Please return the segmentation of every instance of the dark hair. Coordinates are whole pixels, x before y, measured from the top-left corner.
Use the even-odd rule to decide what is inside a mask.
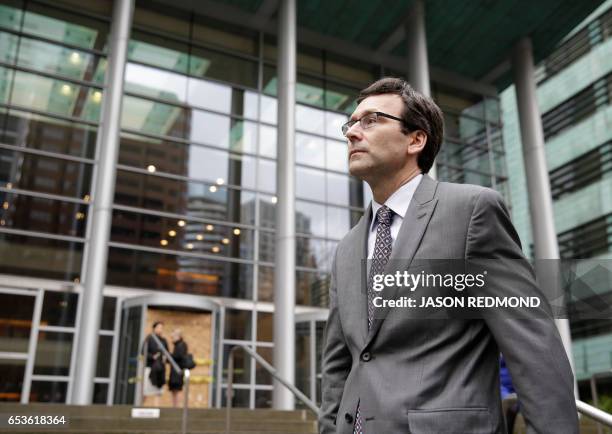
[[[158,326],[156,325],[161,325],[159,324],[163,325],[163,321],[155,321],[152,326],[152,329],[154,329]]]
[[[395,94],[401,96],[404,103],[404,109],[401,117],[403,121],[402,132],[407,134],[415,130],[423,130],[427,136],[427,141],[424,148],[418,156],[417,163],[423,173],[427,173],[433,165],[436,156],[440,149],[443,138],[444,123],[442,111],[432,99],[416,91],[404,79],[389,77],[385,77],[376,81],[360,92],[356,103],[360,103],[369,96],[387,94]]]

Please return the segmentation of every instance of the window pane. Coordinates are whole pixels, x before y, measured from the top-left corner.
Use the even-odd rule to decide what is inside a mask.
[[[234,394],[232,402],[232,408],[250,408],[250,389],[233,389],[233,394]],[[226,388],[222,388],[222,401],[221,406],[224,407],[226,406]],[[235,373],[234,378],[236,379],[237,375]]]
[[[125,73],[125,92],[129,92],[150,97],[166,100],[172,103],[185,103],[187,99],[187,78],[183,75],[178,73],[166,71],[151,67],[133,63],[127,63]]]
[[[96,377],[105,378],[109,377],[110,375],[111,360],[112,352],[113,336],[104,335],[100,335],[98,342],[98,355],[96,365]]]
[[[328,296],[329,274],[309,271],[296,271],[296,304],[328,308]]]
[[[146,134],[150,134],[183,138],[188,138],[190,112],[183,108],[150,100],[128,96],[124,96],[122,106],[121,129],[128,129]]]
[[[93,403],[96,404],[105,404],[107,403],[107,399],[108,391],[109,387],[108,384],[100,383],[95,383],[94,386],[94,390]]]
[[[83,237],[85,232],[86,217],[88,210],[88,205],[78,204],[28,196],[0,192],[0,203],[2,207],[0,215],[3,222],[2,226],[10,228],[73,236]]]
[[[6,64],[12,64],[15,62],[19,37],[16,35],[0,31],[0,60]],[[12,71],[5,68],[0,68],[0,82],[0,86],[4,86],[5,80],[8,80]],[[0,4],[0,27],[5,19],[5,17],[1,14],[7,13],[7,7]]]
[[[65,292],[51,291],[45,291],[42,311],[41,316],[41,325],[46,326],[45,325],[67,327],[74,327],[75,325],[78,301],[78,294]]]
[[[277,100],[276,98],[264,95],[261,95],[261,102],[262,108],[261,117],[261,121],[273,124],[277,124]]]
[[[3,360],[0,359],[0,402],[18,402],[20,401],[26,362],[25,360],[15,360],[11,359]]]
[[[341,205],[350,205],[349,196],[349,177],[347,176],[339,175],[331,173],[327,173],[327,199],[329,203]]]
[[[225,310],[225,328],[224,335],[225,339],[248,340],[252,339],[251,333],[252,315],[251,311],[228,309]]]
[[[82,257],[83,244],[26,236],[6,234],[0,234],[0,272],[3,273],[71,281],[79,276]]]
[[[189,104],[198,107],[218,111],[229,114],[231,112],[232,98],[232,89],[230,86],[216,83],[201,79],[193,78],[189,78],[188,83],[188,100]]]
[[[322,237],[326,237],[325,216],[325,207],[326,206],[298,200],[295,202],[296,206],[296,230],[298,233],[309,234]]]
[[[321,110],[299,104],[296,104],[296,128],[303,131],[322,134],[325,130],[325,112]]]
[[[83,124],[55,119],[48,117],[11,109],[8,114],[0,115],[0,138],[5,144],[36,149],[86,158],[94,159],[97,134],[97,128]]]
[[[14,75],[14,70],[9,69],[5,68],[0,68],[0,102],[4,104],[8,103],[10,100],[10,93],[12,89],[12,83]],[[2,116],[0,119],[1,120],[5,117],[6,109],[2,109]]]
[[[118,169],[115,196],[115,203],[159,211],[164,211],[182,215],[228,222],[240,222],[250,224],[254,224],[255,197],[254,193],[218,185],[213,183],[193,182],[171,179],[153,175],[130,172]]]
[[[305,134],[297,133],[295,142],[296,160],[297,164],[303,164],[325,168],[325,143],[323,139],[315,136],[310,136]]]
[[[91,164],[76,162],[0,149],[0,181],[5,187],[10,189],[14,188],[72,197],[83,198],[89,194],[92,168]]]
[[[19,1],[11,1],[8,5],[4,4],[0,5],[0,26],[3,27],[14,30],[19,30],[21,25],[23,12],[22,10],[23,6],[23,2],[18,0]]]
[[[321,201],[325,201],[325,172],[317,170],[299,167],[296,167],[296,197],[301,198]]]
[[[253,230],[209,223],[196,222],[185,219],[177,219],[120,210],[114,210],[111,231],[111,241],[123,243],[200,253],[247,259],[253,259],[254,234]]]
[[[59,115],[96,122],[99,120],[102,97],[101,90],[75,84],[70,82],[54,79],[20,71],[15,71],[11,100],[11,104]]]
[[[101,329],[106,330],[114,330],[114,325],[116,308],[117,298],[113,297],[104,297],[101,324]]]
[[[276,128],[263,125],[260,126],[259,145],[259,154],[266,157],[272,158],[276,158],[277,140],[277,132]]]
[[[261,364],[256,363],[255,372],[255,380],[256,384],[272,384],[272,376],[263,368]],[[260,346],[256,348],[256,352],[261,356],[269,363],[273,366],[273,348]]]
[[[182,73],[186,73],[188,69],[188,44],[175,41],[171,39],[160,36],[134,30],[132,33],[128,48],[128,59],[135,62],[147,64]],[[136,22],[136,13],[134,19]]]
[[[22,37],[20,42],[17,60],[18,65],[33,69],[90,82],[103,83],[106,61],[100,57],[83,51],[65,47],[25,37]],[[103,68],[100,74],[96,74],[99,68]],[[0,40],[3,38],[0,33]]]
[[[255,408],[272,408],[272,391],[268,390],[255,390]]]
[[[70,362],[72,349],[73,334],[56,332],[39,331],[35,359],[34,374],[43,375],[54,375],[65,376],[69,375]]]
[[[327,237],[333,239],[342,239],[348,232],[352,226],[351,223],[351,214],[349,209],[329,206],[327,208]]]
[[[196,257],[184,257],[172,255],[116,248],[111,247],[109,251],[108,265],[107,284],[167,291],[250,299],[252,298],[252,264],[239,264]]]
[[[234,373],[233,380],[234,384],[249,384],[251,376],[251,360],[250,356],[247,356],[245,352],[241,350],[236,350],[234,357]],[[228,344],[223,346],[223,359],[224,363],[223,370],[223,376],[222,381],[226,384],[228,376],[228,370],[229,352],[234,345]],[[236,403],[236,396],[234,399]],[[237,390],[233,391],[237,393]]]
[[[108,29],[109,25],[105,22],[34,3],[28,3],[28,11],[26,11],[23,27],[24,32],[66,43],[79,46],[83,48],[106,50],[107,44]]]
[[[198,47],[193,47],[190,59],[190,75],[198,77],[208,77],[226,82],[253,88],[257,88],[257,62],[240,58],[216,51]]]
[[[346,143],[346,139],[342,133],[342,125],[348,121],[348,116],[341,114],[325,111],[325,133],[328,137],[333,138],[340,141],[344,144]]]
[[[0,294],[0,317],[2,320],[0,323],[0,351],[13,352],[27,352],[35,300],[35,296],[30,296],[11,294]]]
[[[311,396],[310,385],[311,372],[310,359],[311,350],[310,347],[311,341],[310,326],[310,322],[301,322],[296,324],[296,346],[295,357],[296,367],[295,374],[296,382],[295,384],[298,389],[308,396]]]
[[[348,173],[348,148],[346,144],[342,142],[338,142],[334,140],[326,140],[327,162],[327,169]]]
[[[276,193],[276,163],[273,161],[262,159],[258,159],[258,181],[257,188],[262,191],[272,193],[272,194]],[[300,179],[296,176],[296,180]]]
[[[257,341],[264,342],[272,342],[273,338],[273,314],[268,312],[257,312]]]
[[[29,401],[32,402],[61,403],[65,403],[66,401],[67,387],[68,383],[64,381],[53,382],[47,381],[32,381]]]
[[[266,266],[259,266],[258,277],[258,301],[265,301],[269,302],[273,300],[274,288],[274,268]]]

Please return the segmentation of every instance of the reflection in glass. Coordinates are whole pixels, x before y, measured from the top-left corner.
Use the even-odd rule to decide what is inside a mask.
[[[324,240],[304,237],[296,237],[296,266],[311,268],[322,270],[329,269],[332,259],[331,253],[328,249],[328,242]]]
[[[79,277],[82,258],[83,243],[70,242],[27,236],[7,234],[0,234],[0,273],[10,274],[70,281]]]
[[[107,40],[109,24],[107,22],[72,13],[35,3],[30,2],[27,6],[23,27],[24,32],[50,39],[85,48],[103,50],[107,50]]]
[[[297,271],[296,273],[296,304],[328,308],[329,302],[329,298],[328,294],[329,286],[329,273],[306,271]]]
[[[73,203],[22,195],[12,194],[0,191],[0,223],[3,227],[64,235],[83,237],[85,232],[86,218],[88,210],[87,205]]]
[[[258,363],[256,363],[255,368],[255,384],[272,384],[272,376]],[[273,348],[269,347],[264,347],[260,346],[256,348],[256,352],[261,356],[269,363],[273,366]]]
[[[273,97],[265,95],[261,95],[261,121],[266,122],[272,124],[277,124],[277,110],[278,112],[277,103],[277,99]]]
[[[110,371],[112,351],[113,336],[104,335],[100,335],[98,342],[98,355],[96,365],[96,372],[95,376],[101,378],[106,378],[110,376]]]
[[[219,80],[256,89],[257,87],[257,62],[213,50],[200,47],[192,47],[192,54],[190,58],[190,63],[189,74],[198,77],[208,77]]]
[[[128,96],[124,96],[122,105],[121,128],[128,129],[147,134],[184,138],[188,138],[188,133],[191,111],[183,108],[150,100]]]
[[[109,250],[107,284],[113,285],[198,294],[250,299],[252,295],[252,264],[236,264],[223,261],[187,256],[183,257],[179,256],[111,247]]]
[[[107,398],[109,387],[109,385],[104,383],[95,383],[94,386],[93,399],[93,403],[96,404],[106,404],[107,402]]]
[[[92,169],[92,165],[87,163],[81,163],[49,157],[45,157],[8,150],[0,149],[0,183],[4,187],[10,189],[14,188],[80,198],[84,198],[89,192]]]
[[[251,334],[252,316],[252,311],[229,309],[228,307],[225,311],[225,320],[224,335],[225,339],[246,340],[251,340],[252,338]]]
[[[350,194],[349,190],[350,186],[350,178],[347,176],[331,173],[327,173],[327,201],[330,203],[340,205],[352,205],[349,200]]]
[[[259,266],[258,275],[258,301],[265,301],[269,302],[273,300],[274,288],[274,268],[266,266]]]
[[[16,35],[0,31],[0,60],[6,64],[14,64],[16,55],[19,37]],[[0,88],[5,87],[6,80],[10,77],[8,74],[11,70],[4,68],[0,68]],[[7,8],[4,6],[0,5],[0,27],[4,19],[3,14]],[[0,96],[0,101],[5,102],[1,95]]]
[[[272,408],[272,390],[255,390],[255,408]]]
[[[296,208],[296,230],[298,233],[309,234],[320,237],[326,237],[325,218],[325,206],[304,201],[296,200],[295,204]]]
[[[97,128],[76,122],[71,122],[11,109],[7,115],[0,115],[0,139],[3,143],[16,146],[38,149],[51,152],[67,154],[84,158],[94,158]]]
[[[0,402],[18,402],[20,401],[26,364],[26,360],[4,359],[0,359]]]
[[[21,25],[23,12],[21,8],[22,8],[22,2],[18,1],[11,5],[6,5],[4,4],[0,5],[0,26],[3,27],[14,30],[19,30]],[[20,6],[18,8],[14,6]]]
[[[102,84],[103,82],[103,76],[95,74],[99,67],[106,65],[100,63],[101,57],[83,51],[65,47],[25,37],[22,37],[19,47],[19,51],[17,59],[17,65],[29,68],[80,80]]]
[[[271,158],[276,158],[277,138],[277,132],[276,128],[263,125],[260,125],[259,140],[259,155]]]
[[[296,106],[296,128],[299,130],[320,134],[325,131],[325,112],[322,110],[298,104]]]
[[[325,195],[325,172],[313,169],[298,167],[296,169],[296,197],[299,198],[324,201]]]
[[[41,375],[54,375],[65,376],[69,375],[70,362],[72,347],[73,333],[50,332],[41,330],[38,335],[38,341],[36,351],[34,369],[34,374]]]
[[[134,63],[127,63],[125,73],[125,91],[159,99],[166,100],[171,103],[185,103],[187,99],[187,79],[184,75]]]
[[[262,191],[270,193],[276,193],[276,162],[274,161],[263,159],[258,159],[258,177],[257,188]],[[296,181],[299,181],[299,176],[296,176]]]
[[[100,109],[102,98],[101,90],[79,85],[69,82],[37,75],[20,71],[15,71],[11,100],[11,104],[77,119],[82,119],[95,122],[99,120]]]
[[[0,351],[13,352],[27,352],[35,300],[35,296],[31,296],[12,294],[4,294],[0,293]]]
[[[234,353],[234,374],[233,378],[234,384],[249,384],[251,380],[251,368],[250,357],[243,351],[239,350]],[[222,380],[224,384],[227,381],[229,353],[233,345],[231,344],[223,345],[223,359],[224,363],[223,370],[223,376]],[[237,400],[235,396],[233,400]]]
[[[349,231],[352,226],[351,221],[350,210],[346,208],[335,207],[333,206],[327,206],[327,237],[333,239],[342,239]]]
[[[232,98],[232,89],[230,86],[216,83],[202,79],[192,78],[188,78],[188,103],[196,107],[213,110],[229,114],[231,112]]]
[[[341,129],[343,124],[348,120],[348,116],[344,114],[340,114],[329,111],[325,111],[325,135],[329,137],[340,141],[344,144],[346,143],[346,139],[342,133]]]
[[[188,68],[188,53],[189,49],[188,44],[179,42],[172,39],[135,30],[133,30],[128,47],[128,60],[149,65],[156,66],[169,70],[186,73]]]
[[[325,143],[323,139],[318,137],[299,133],[297,132],[295,142],[295,155],[296,163],[320,167],[321,168],[325,168]]]
[[[47,326],[74,327],[75,325],[78,301],[78,294],[65,292],[51,291],[45,291],[44,296],[43,305],[40,322],[42,326]]]
[[[256,340],[260,342],[272,342],[273,338],[273,313],[265,312],[257,312],[257,335]]]
[[[100,329],[105,330],[114,330],[114,325],[116,308],[117,298],[113,297],[104,297],[103,302],[103,308],[102,313],[101,324]]]
[[[310,347],[312,337],[310,333],[310,322],[301,322],[296,323],[295,368],[295,386],[307,396],[311,396],[310,383],[311,374],[310,359],[311,352]]]
[[[65,403],[66,401],[67,388],[68,384],[67,381],[32,381],[30,393],[29,402],[61,403]]]
[[[333,140],[326,140],[327,162],[326,160],[327,169],[332,170],[339,171],[344,173],[348,173],[348,148],[346,142],[340,142]]]
[[[250,408],[250,388],[234,388],[233,393],[232,408]],[[221,407],[226,407],[226,398],[227,394],[225,388],[222,388],[222,398]],[[237,366],[238,358],[236,354],[235,365],[236,373],[238,370],[238,364]],[[234,376],[235,381],[237,381],[237,372]]]
[[[170,218],[121,210],[114,210],[111,231],[111,241],[122,243],[184,251],[189,252],[248,259],[253,259],[254,235],[253,230],[221,225],[210,222],[202,222],[181,218]],[[236,212],[240,212],[239,202]],[[191,214],[195,214],[193,208]],[[206,212],[204,207],[202,211]]]

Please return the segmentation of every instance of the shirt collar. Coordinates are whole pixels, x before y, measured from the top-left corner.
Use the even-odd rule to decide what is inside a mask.
[[[422,174],[419,174],[406,183],[401,186],[389,197],[385,203],[386,206],[403,219],[406,213],[412,198],[423,176]],[[373,231],[376,221],[375,217],[377,212],[383,206],[372,199],[372,217],[370,227],[370,231]]]

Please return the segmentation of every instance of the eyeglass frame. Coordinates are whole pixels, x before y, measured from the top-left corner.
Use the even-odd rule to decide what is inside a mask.
[[[372,127],[364,127],[362,124],[362,120],[368,116],[374,115],[384,117],[401,122],[405,126],[409,128],[410,130],[414,130],[418,129],[416,126],[410,125],[400,118],[380,111],[371,112],[364,114],[360,119],[350,120],[343,124],[341,128],[343,136],[347,137],[346,135],[352,126],[359,122],[362,129],[368,129]],[[372,126],[376,124],[377,120],[376,121]]]

